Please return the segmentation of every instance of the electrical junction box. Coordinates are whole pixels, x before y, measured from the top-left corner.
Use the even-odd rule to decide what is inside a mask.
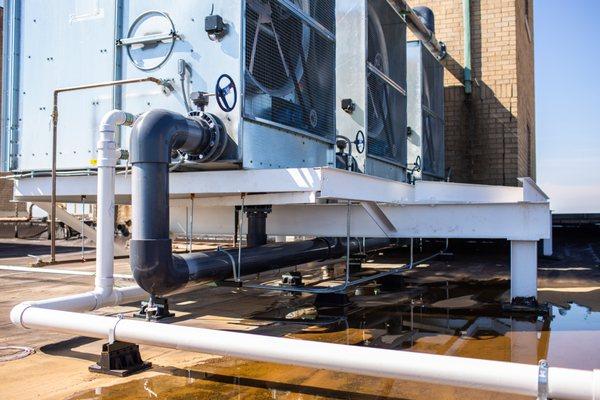
[[[426,180],[445,180],[444,109],[444,68],[438,60],[418,41],[410,41],[407,45],[407,62],[408,72],[407,76],[408,88],[408,123],[411,133],[408,138],[408,160],[409,166],[418,163],[421,167],[421,172],[415,172],[415,178]]]

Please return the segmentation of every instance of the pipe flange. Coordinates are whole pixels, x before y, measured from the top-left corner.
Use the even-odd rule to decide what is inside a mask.
[[[202,163],[214,161],[220,158],[223,153],[224,152],[228,142],[226,133],[222,123],[215,115],[208,113],[195,111],[190,113],[190,117],[199,122],[209,135],[209,142],[206,150],[201,153],[195,154],[190,154],[188,160]]]

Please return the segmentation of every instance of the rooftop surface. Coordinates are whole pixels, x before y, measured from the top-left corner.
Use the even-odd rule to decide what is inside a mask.
[[[285,294],[254,289],[210,286],[193,288],[169,299],[176,316],[167,323],[357,345],[529,363],[535,364],[540,358],[548,358],[550,365],[585,369],[600,368],[600,287],[600,236],[580,230],[562,230],[555,235],[555,257],[539,259],[539,300],[550,303],[550,315],[508,315],[499,305],[508,298],[509,283],[508,246],[502,242],[456,242],[452,244],[453,258],[419,265],[405,274],[404,283],[389,290],[386,286],[368,285],[351,293],[352,306],[334,312],[314,309],[312,296]],[[274,398],[281,399],[334,398],[386,399],[397,398],[422,399],[456,399],[460,398],[501,399],[518,397],[489,392],[386,379],[378,379],[306,368],[285,366],[146,346],[141,346],[142,358],[153,363],[153,369],[124,379],[88,372],[88,366],[97,361],[102,341],[36,330],[21,330],[9,322],[9,310],[20,302],[76,293],[91,289],[93,276],[61,275],[0,270],[0,286],[3,290],[0,299],[0,346],[25,346],[35,349],[35,353],[20,359],[0,363],[0,373],[4,378],[0,388],[0,398],[72,399],[211,398]],[[4,239],[0,243],[0,265],[27,266],[48,251],[47,241]],[[60,264],[41,268],[94,271],[94,261],[68,261],[80,258],[81,244],[75,241],[60,241]],[[399,262],[407,255],[401,251],[392,255],[379,256],[368,265],[376,268]],[[137,303],[119,307],[102,309],[101,314],[123,313],[126,317],[138,309]],[[128,259],[122,258],[115,261],[116,274],[129,275]],[[307,267],[302,270],[307,280],[321,275],[321,268]],[[429,255],[441,244],[424,243],[422,256]],[[279,279],[277,273],[261,275],[262,281]],[[131,285],[128,279],[117,279],[117,285]],[[16,350],[2,350],[1,355],[18,354]],[[88,249],[84,256],[93,259],[93,249]]]

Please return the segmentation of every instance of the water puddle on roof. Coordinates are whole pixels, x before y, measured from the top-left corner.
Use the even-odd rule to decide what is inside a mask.
[[[286,336],[298,339],[309,340],[447,355],[535,364],[544,357],[553,366],[586,369],[600,368],[600,313],[570,302],[567,307],[550,306],[548,314],[509,314],[500,307],[498,300],[507,287],[470,285],[464,286],[443,285],[414,291],[407,297],[402,294],[375,290],[368,294],[358,293],[343,314],[317,312],[309,303],[288,309],[284,306],[254,315],[256,319],[274,321],[274,325],[295,324],[298,330]],[[389,379],[382,379],[307,368],[241,360],[223,357],[184,370],[173,366],[155,366],[154,370],[163,374],[76,394],[71,399],[313,399],[518,399],[523,397],[478,390]]]

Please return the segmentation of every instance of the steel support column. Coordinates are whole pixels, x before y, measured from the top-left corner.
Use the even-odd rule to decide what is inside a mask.
[[[553,254],[553,221],[552,212],[550,212],[549,215],[550,233],[549,238],[543,239],[543,255],[546,256],[552,256]]]
[[[511,243],[511,299],[537,297],[537,241],[512,240]]]

